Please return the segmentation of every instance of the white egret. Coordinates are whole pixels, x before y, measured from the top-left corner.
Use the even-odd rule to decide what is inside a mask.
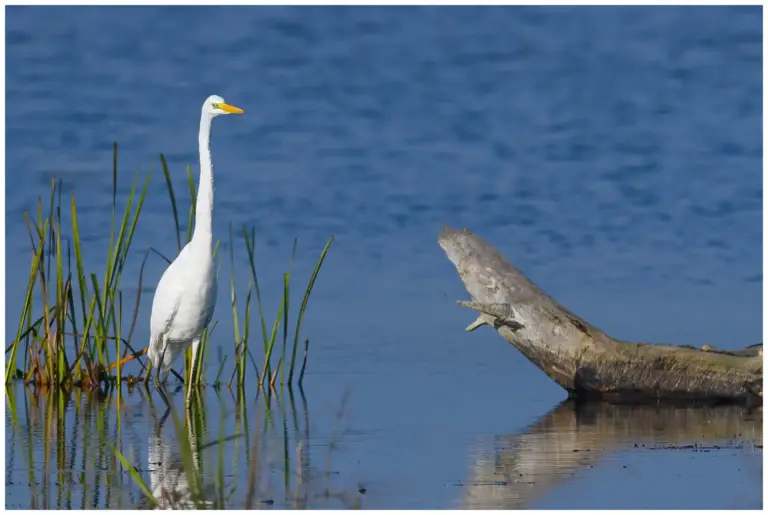
[[[220,96],[212,95],[205,100],[202,109],[199,133],[200,172],[196,203],[196,213],[194,231],[191,239],[165,271],[157,286],[153,301],[150,324],[150,339],[148,348],[121,360],[121,364],[138,355],[147,354],[153,367],[160,372],[167,372],[174,361],[192,344],[193,354],[192,376],[194,372],[194,361],[203,331],[210,322],[216,305],[217,283],[214,266],[212,228],[213,192],[213,175],[210,145],[210,136],[213,118],[226,114],[242,114],[243,110],[228,104]]]

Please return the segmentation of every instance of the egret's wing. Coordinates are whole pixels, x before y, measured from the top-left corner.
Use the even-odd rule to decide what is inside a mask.
[[[203,318],[205,321],[204,326],[208,328],[212,318],[215,310],[217,297],[218,293],[218,282],[216,277],[214,273],[212,282],[211,291],[212,292],[209,298],[209,301],[204,308],[203,313]]]
[[[151,336],[151,340],[155,340],[159,336],[167,332],[175,317],[182,297],[184,285],[181,271],[183,267],[184,255],[185,247],[179,255],[164,272],[156,288],[153,300],[150,324]]]
[[[179,305],[183,286],[177,273],[176,260],[164,272],[155,290],[155,296],[152,300],[152,314],[149,324],[151,333],[153,338],[166,332],[170,326],[179,309]]]
[[[183,283],[179,265],[179,257],[166,270],[158,283],[153,300],[150,324],[150,336],[148,356],[152,362],[153,366],[164,372],[173,360],[173,356],[166,356],[166,341],[165,336],[170,329],[177,314],[182,296]]]

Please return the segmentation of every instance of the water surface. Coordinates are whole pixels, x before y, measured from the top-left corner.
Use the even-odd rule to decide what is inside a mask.
[[[734,438],[680,432],[661,414],[654,435],[616,434],[614,420],[634,421],[634,412],[618,411],[595,415],[602,451],[587,453],[589,466],[570,466],[537,449],[523,456],[537,479],[531,495],[514,483],[485,484],[510,467],[500,464],[489,480],[492,442],[530,434],[566,396],[492,331],[462,332],[473,316],[453,303],[468,296],[435,241],[443,223],[479,232],[557,300],[612,335],[624,339],[736,348],[761,341],[762,235],[762,14],[760,8],[273,8],[15,7],[7,9],[6,145],[6,318],[17,321],[29,267],[29,244],[23,219],[54,176],[78,197],[86,266],[100,274],[110,235],[104,223],[111,201],[112,142],[120,143],[119,201],[123,203],[135,169],[156,168],[124,277],[135,278],[147,246],[174,254],[173,221],[156,155],[166,154],[181,206],[189,205],[184,166],[197,166],[196,135],[202,101],[213,92],[246,110],[245,116],[216,119],[212,145],[216,176],[215,234],[224,240],[229,227],[256,226],[258,263],[269,319],[274,316],[294,236],[299,240],[295,279],[304,284],[327,237],[336,238],[315,289],[302,333],[313,341],[305,386],[314,435],[330,436],[340,401],[348,391],[347,430],[336,466],[347,490],[364,483],[363,507],[417,508],[466,506],[724,508],[761,507],[762,447],[727,445]],[[136,489],[120,498],[93,495],[95,479],[80,460],[40,468],[52,439],[33,418],[38,400],[15,387],[16,423],[6,406],[7,448],[7,506],[33,508],[39,478],[48,477],[53,507],[57,472],[74,473],[73,504],[105,506],[137,500]],[[229,302],[229,262],[222,262],[216,343],[231,355],[233,332]],[[68,432],[62,441],[82,441],[89,420],[75,397],[53,410]],[[125,400],[136,418],[126,444],[145,447],[154,427],[146,404],[139,395]],[[146,338],[151,294],[165,263],[151,257],[144,272],[145,290],[135,337],[137,347]],[[686,448],[656,452],[633,447],[640,442],[720,446],[705,454]],[[235,406],[211,391],[204,394],[211,420]],[[241,297],[246,291],[247,261],[242,245],[236,246],[235,267]],[[723,425],[741,424],[742,412],[728,412]],[[135,292],[126,286],[124,304],[133,305]],[[148,478],[147,458],[138,453],[139,467]],[[115,406],[107,405],[103,420],[115,418]],[[228,460],[240,451],[226,444]],[[88,434],[103,439],[103,427]],[[555,432],[578,441],[574,432]]]

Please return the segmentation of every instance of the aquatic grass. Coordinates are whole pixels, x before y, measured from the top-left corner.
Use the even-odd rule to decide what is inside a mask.
[[[196,210],[196,189],[194,176],[191,168],[188,164],[186,168],[187,174],[187,180],[190,192],[190,198],[191,200],[186,231],[186,241],[189,242],[192,237],[192,233]]]
[[[303,384],[303,380],[307,363],[308,357],[309,343],[309,339],[305,340],[304,350],[303,361],[299,377],[298,384],[301,390]]]
[[[39,196],[35,210],[23,213],[31,248],[29,274],[14,339],[6,348],[5,385],[18,378],[29,384],[70,389],[74,387],[89,389],[131,386],[141,380],[146,368],[139,359],[142,369],[137,376],[125,375],[127,361],[142,354],[132,344],[142,298],[145,265],[152,252],[169,262],[169,258],[153,247],[145,249],[135,286],[127,286],[137,294],[130,313],[126,313],[124,271],[140,228],[139,222],[153,176],[152,166],[144,173],[137,169],[123,197],[118,194],[118,147],[116,143],[112,150],[112,184],[110,213],[108,243],[100,271],[89,269],[87,255],[95,250],[83,246],[82,217],[74,191],[65,202],[63,181],[53,179],[45,202]],[[293,383],[299,337],[310,294],[333,238],[328,240],[315,266],[296,317],[295,327],[291,328],[291,284],[297,244],[295,239],[286,271],[282,276],[282,294],[272,328],[268,333],[256,263],[256,227],[242,227],[249,272],[243,299],[238,296],[237,287],[244,283],[236,279],[236,241],[230,224],[229,245],[230,286],[235,339],[233,343],[234,361],[225,355],[217,366],[214,385],[220,386],[227,362],[234,368],[228,385],[243,388],[252,372],[258,386]],[[186,176],[191,198],[186,230],[182,230],[179,204],[166,157],[161,153],[160,162],[169,200],[177,254],[192,237],[195,211],[195,177],[190,166],[186,167]],[[201,338],[198,355],[192,356],[191,347],[184,356],[185,377],[172,372],[189,387],[206,383],[206,360],[216,323],[215,319]],[[254,299],[257,307],[264,355],[260,358],[253,355],[251,313]],[[300,386],[306,366],[308,341],[305,340],[304,360],[298,380]],[[214,257],[219,257],[220,241],[215,242]],[[281,328],[282,344],[274,348]],[[63,214],[69,214],[69,226],[64,221]]]
[[[287,272],[283,273],[283,293],[271,331],[268,333],[255,261],[255,229],[243,228],[243,238],[248,256],[248,260],[251,273],[243,313],[243,326],[241,332],[235,274],[234,239],[230,224],[229,239],[231,272],[230,277],[230,294],[234,325],[236,369],[229,382],[230,387],[237,374],[237,386],[241,387],[245,384],[246,368],[246,359],[251,359],[259,386],[276,384],[280,372],[280,384],[293,385],[296,352],[303,318],[314,285],[327,253],[333,241],[333,236],[327,241],[313,270],[298,313],[296,326],[294,330],[294,342],[291,350],[288,346],[291,274],[297,246],[296,239],[293,245]],[[253,360],[249,345],[250,325],[250,313],[252,293],[255,289],[256,300],[262,331],[264,354],[261,371]],[[283,331],[282,352],[276,355],[277,363],[273,369],[272,360],[281,324]],[[286,366],[290,365],[286,377]]]
[[[283,313],[284,317],[283,326],[283,357],[286,356],[288,332],[288,326],[290,290],[290,278],[296,250],[297,243],[297,239],[294,239],[290,262],[289,261],[288,270],[283,276],[283,292],[284,306]],[[282,358],[281,377],[281,384],[284,384],[285,374],[285,366],[286,360]]]
[[[167,164],[165,157],[162,153],[160,157],[161,162],[161,166],[168,190],[169,198],[174,219],[175,233],[177,245],[177,252],[180,252],[182,247],[181,245],[180,232],[178,213],[174,191],[173,184]]]
[[[281,320],[282,311],[285,304],[282,301],[279,306],[276,318],[274,323],[269,341],[267,343],[267,350],[265,354],[263,367],[262,368],[263,373],[259,379],[259,385],[260,387],[264,385],[266,380],[270,378],[269,371],[269,363],[270,363],[275,341]]]
[[[262,301],[258,279],[255,264],[255,227],[251,232],[250,239],[247,229],[243,228],[243,233],[246,246],[252,279],[256,294],[257,306],[258,308],[263,340],[265,356],[268,348],[268,341],[265,317],[264,316]],[[268,375],[269,371],[268,369],[263,372]]]
[[[25,322],[31,318],[33,296],[33,292],[44,247],[42,240],[37,248],[33,252],[33,256],[26,294],[21,316],[18,327],[17,336],[11,346],[9,358],[6,365],[6,385],[9,384],[13,377],[17,377],[16,370],[16,360],[21,340],[26,337],[27,351],[29,347],[29,340],[28,336],[32,330],[32,327],[28,325],[27,331],[22,334]],[[45,315],[43,315],[35,326],[42,322]],[[48,220],[42,229],[47,230],[47,226]],[[27,355],[25,351],[25,365]]]
[[[244,356],[247,354],[247,322],[243,329],[243,338],[240,337],[240,326],[238,318],[237,297],[235,274],[234,245],[232,231],[232,225],[230,222],[229,227],[230,286],[230,293],[233,322],[235,353],[236,372],[238,377],[237,385],[241,388],[244,383],[245,373],[245,359],[241,359],[241,355]],[[249,306],[249,301],[246,301],[246,313]],[[248,299],[250,298],[250,285]]]
[[[154,497],[149,489],[144,482],[141,476],[127,458],[125,458],[121,452],[114,445],[110,445],[114,454],[119,460],[123,467],[129,474],[131,478],[140,489],[150,503],[154,507],[160,505]]]
[[[333,236],[331,236],[324,247],[315,266],[308,285],[304,295],[298,316],[291,358],[291,362],[288,383],[292,382],[293,376],[296,353],[301,326],[311,293],[320,270],[325,259],[327,253],[333,241]]]

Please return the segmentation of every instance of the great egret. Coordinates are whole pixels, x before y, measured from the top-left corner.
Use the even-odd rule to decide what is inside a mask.
[[[215,308],[217,287],[213,256],[212,221],[213,199],[213,175],[210,146],[210,136],[213,118],[226,114],[242,114],[243,110],[228,104],[220,96],[212,95],[206,99],[202,107],[199,134],[200,175],[197,193],[195,226],[192,238],[165,271],[158,284],[153,301],[150,324],[150,339],[148,348],[121,360],[121,364],[141,354],[147,354],[153,368],[157,368],[159,372],[167,372],[173,363],[191,344],[193,351],[192,375],[194,371],[194,361],[203,331],[209,324]],[[117,367],[115,363],[110,369]]]

